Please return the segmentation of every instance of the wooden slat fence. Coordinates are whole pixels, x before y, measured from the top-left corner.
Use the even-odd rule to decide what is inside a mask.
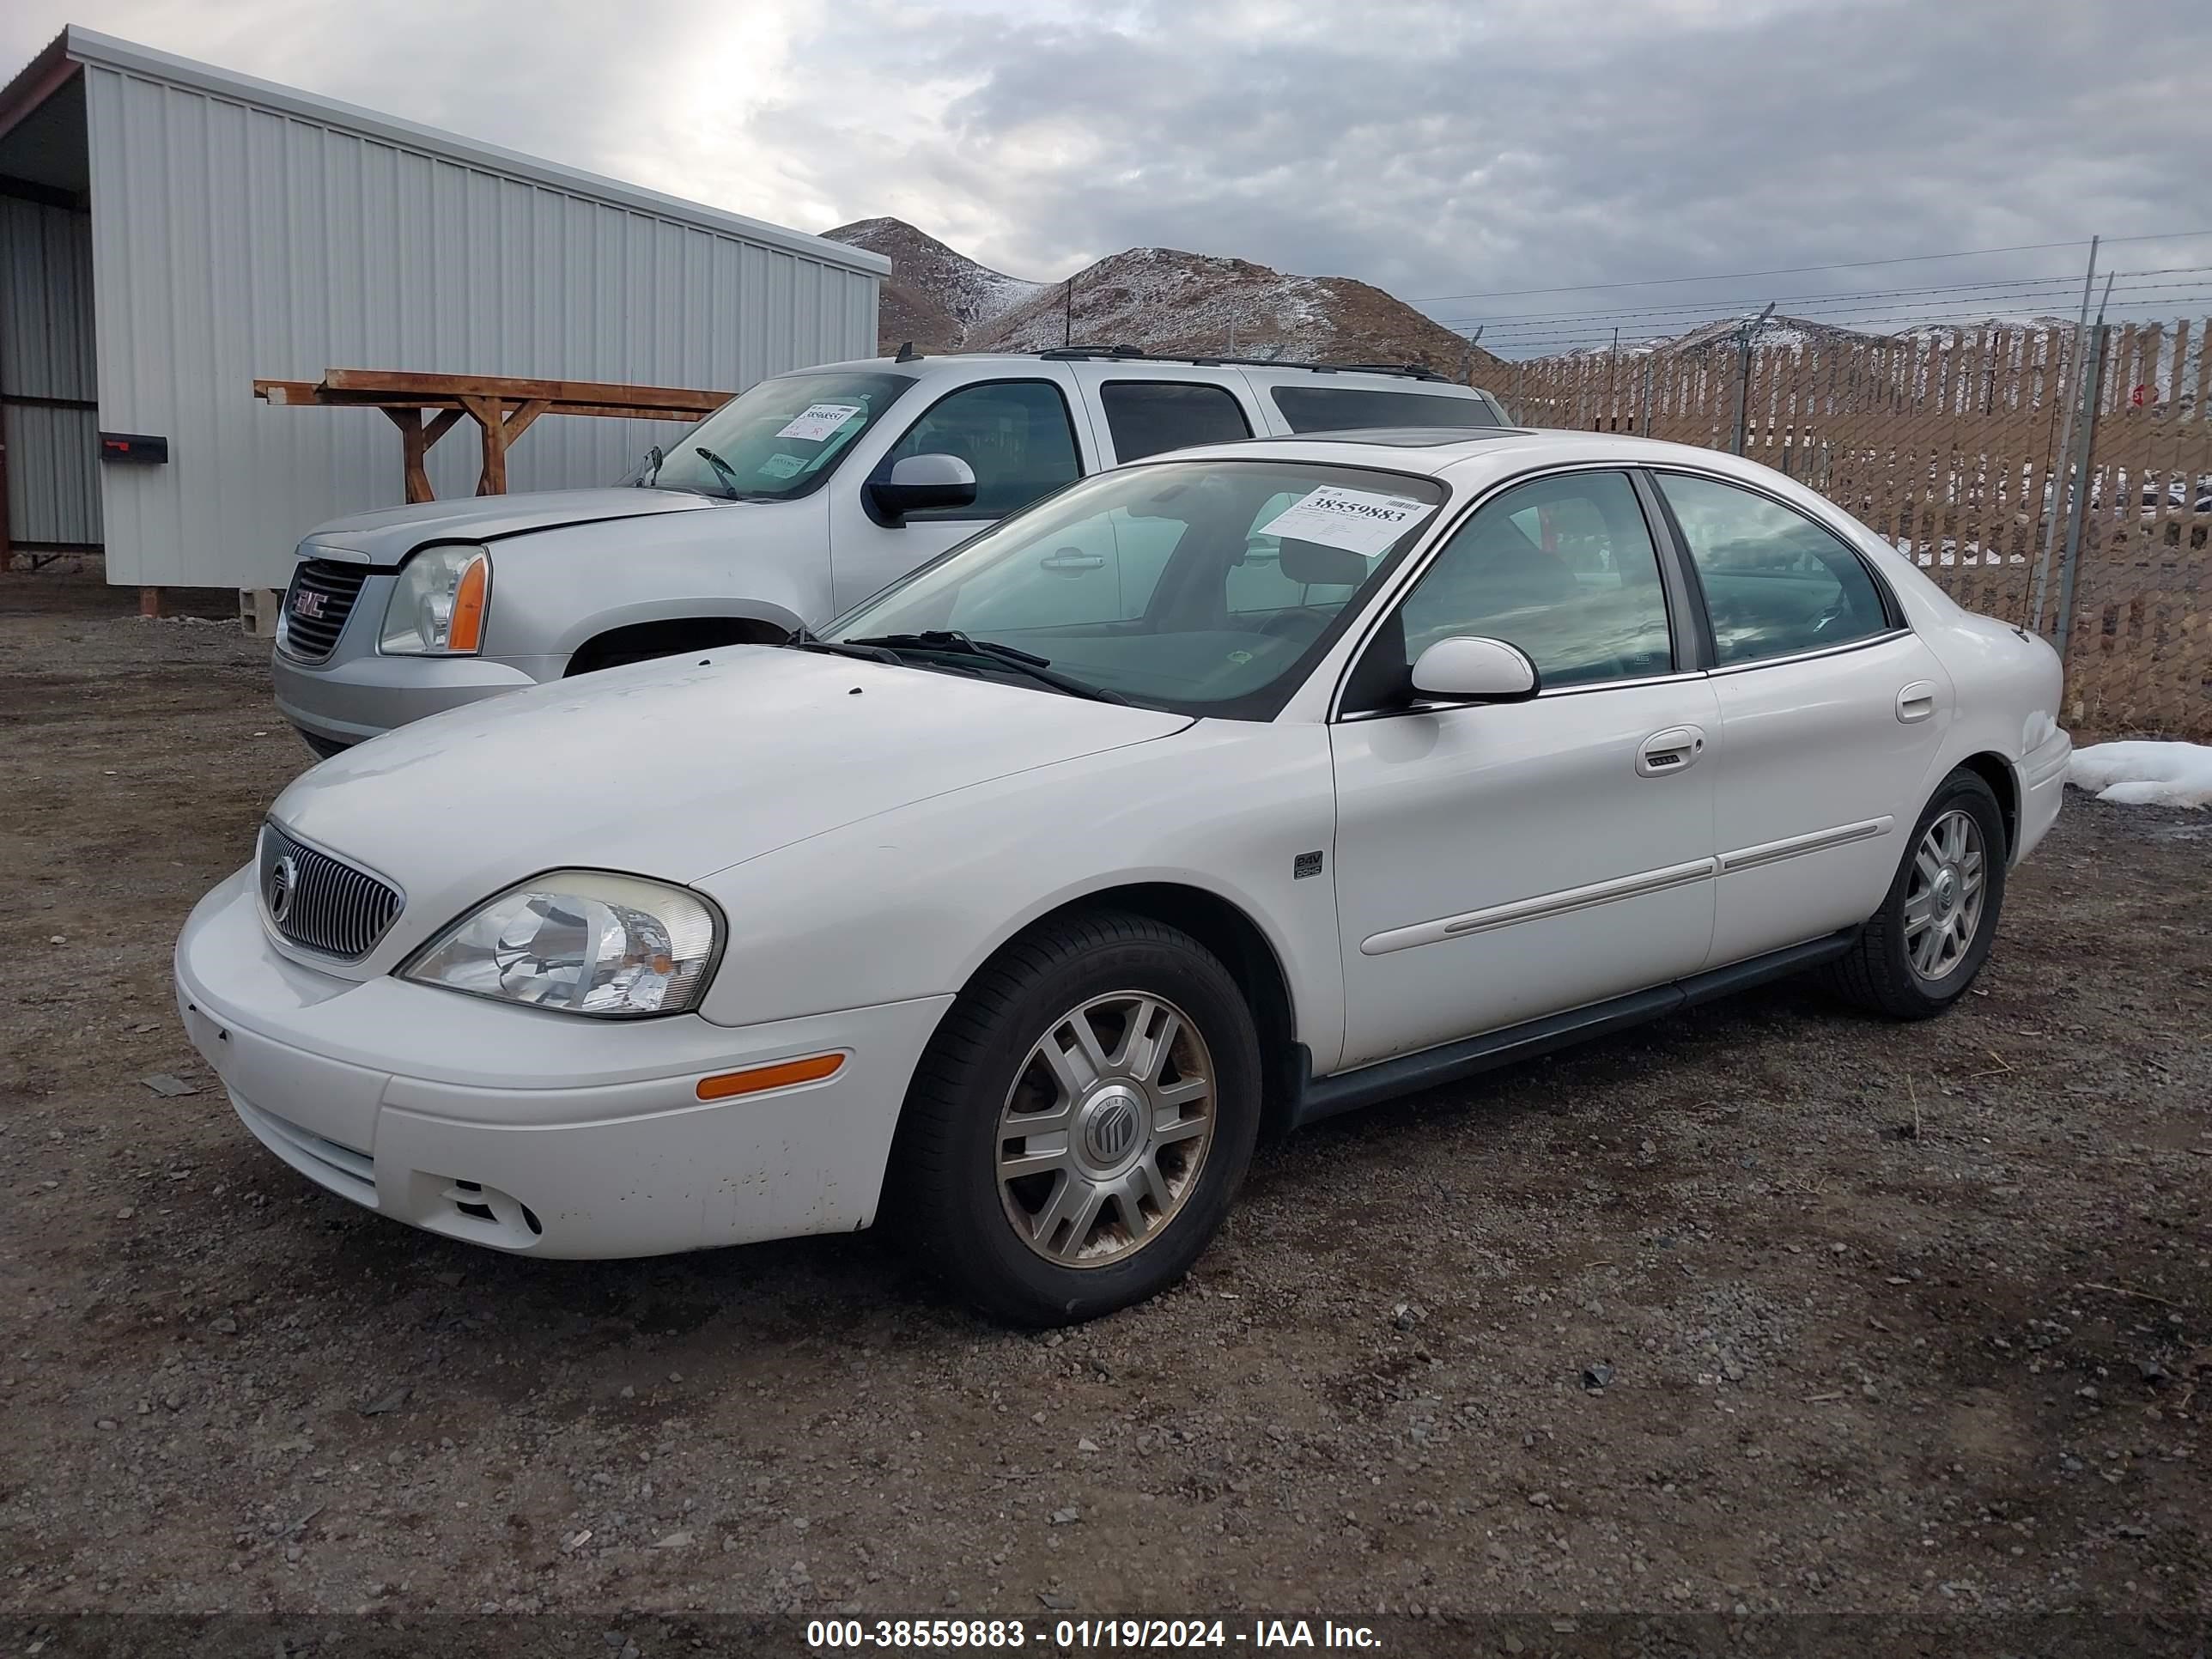
[[[2212,423],[2205,394],[2212,372],[2206,321],[2113,325],[2075,341],[2073,328],[1990,329],[1861,344],[1763,347],[1745,361],[1729,347],[1681,356],[1583,356],[1514,364],[1492,388],[1529,424],[1632,433],[1720,450],[1735,447],[1741,398],[1743,452],[1829,497],[1894,544],[1964,605],[2033,627],[2048,514],[2058,515],[2042,603],[2041,631],[2067,646],[2069,721],[2089,737],[2145,732],[2212,740]],[[2071,604],[2062,614],[2071,491],[2054,482],[2070,471],[2059,451],[2075,387],[2078,352],[2099,368],[2087,434],[2077,406],[2074,453],[2087,435],[2087,496],[2076,542]]]

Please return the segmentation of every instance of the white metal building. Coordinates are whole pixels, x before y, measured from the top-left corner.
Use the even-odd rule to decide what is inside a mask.
[[[402,500],[399,437],[375,410],[270,407],[252,398],[255,377],[316,381],[331,367],[514,375],[739,391],[770,373],[874,353],[883,257],[522,155],[70,27],[0,92],[0,392],[9,536],[17,552],[104,545],[108,581],[135,586],[281,586],[300,534],[322,519]],[[526,489],[611,482],[672,428],[664,422],[545,418],[512,452],[510,488]],[[475,487],[476,446],[457,439],[431,451],[431,478],[441,497]],[[166,461],[100,459],[103,432],[166,439]]]

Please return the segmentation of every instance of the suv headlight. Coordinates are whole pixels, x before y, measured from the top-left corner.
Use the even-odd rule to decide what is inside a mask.
[[[720,945],[721,921],[708,902],[689,890],[644,878],[591,871],[560,871],[537,877],[495,896],[453,925],[401,969],[402,978],[559,1012],[604,1018],[634,1018],[690,1011],[702,996]]]
[[[406,561],[388,600],[380,638],[380,651],[388,654],[472,654],[479,649],[488,605],[490,571],[488,550],[477,546],[447,544],[422,549]]]

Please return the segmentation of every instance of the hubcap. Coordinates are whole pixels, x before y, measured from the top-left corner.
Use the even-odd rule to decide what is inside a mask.
[[[1054,1021],[1019,1067],[1001,1111],[997,1142],[997,1176],[1006,1219],[1030,1249],[1060,1266],[1087,1268],[1117,1262],[1159,1236],[1194,1190],[1212,1141],[1215,1097],[1211,1055],[1197,1028],[1178,1007],[1158,997],[1127,990],[1091,1000]]]
[[[1924,981],[1940,981],[1958,969],[1976,937],[1983,910],[1986,868],[1983,836],[1977,820],[1967,811],[1954,809],[1940,816],[1926,830],[1916,852],[1905,908],[1905,938],[1908,957],[1915,972]]]

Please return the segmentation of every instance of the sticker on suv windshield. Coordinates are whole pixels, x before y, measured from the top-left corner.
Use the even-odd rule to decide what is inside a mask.
[[[837,404],[814,404],[794,417],[777,432],[775,436],[811,441],[823,441],[833,435],[849,420],[866,412],[862,406]]]
[[[789,478],[798,474],[806,464],[799,456],[786,453],[780,453],[770,457],[757,469],[759,475],[775,479]]]
[[[1429,504],[1413,499],[1329,486],[1319,486],[1251,533],[1316,543],[1372,556],[1382,553],[1401,536],[1408,526],[1430,510]]]

